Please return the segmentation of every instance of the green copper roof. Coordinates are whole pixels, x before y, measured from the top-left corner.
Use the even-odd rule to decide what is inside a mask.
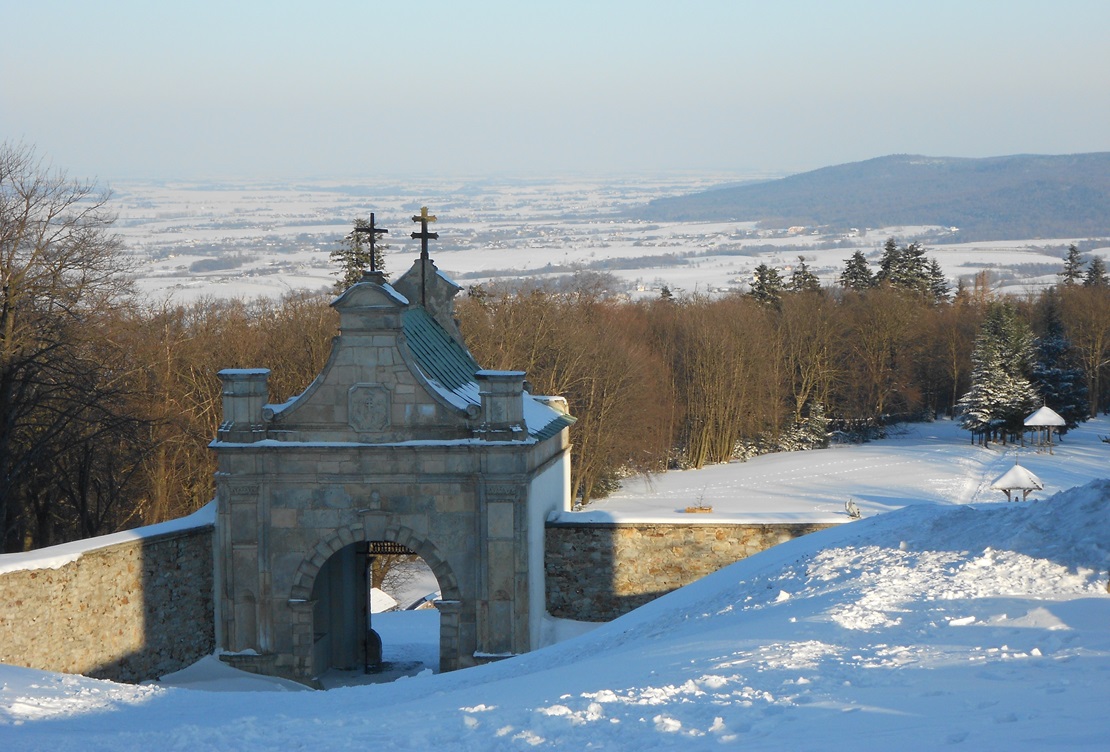
[[[435,319],[419,306],[410,306],[402,312],[402,323],[406,341],[423,375],[441,395],[459,409],[465,409],[470,405],[481,406],[481,400],[475,374],[481,368],[466,349],[443,329]],[[561,413],[537,401],[526,393],[524,401],[524,416],[529,435],[538,441],[543,441],[556,435],[564,428],[576,422],[573,417]]]
[[[480,368],[469,352],[444,330],[424,309],[417,306],[409,306],[402,314],[403,329],[409,346],[425,376],[435,381],[440,386],[454,393],[468,403],[480,405],[480,400],[474,375]]]

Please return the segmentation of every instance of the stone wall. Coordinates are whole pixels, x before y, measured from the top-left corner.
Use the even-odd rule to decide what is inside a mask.
[[[576,523],[548,523],[546,531],[546,576],[548,612],[553,616],[584,621],[607,621],[732,563],[777,544],[831,526],[822,523],[735,524]]]
[[[213,527],[209,525],[146,538],[129,540],[85,551],[80,557],[58,568],[20,569],[0,574],[0,662],[48,670],[130,682],[151,679],[179,669],[214,651],[213,582]]]

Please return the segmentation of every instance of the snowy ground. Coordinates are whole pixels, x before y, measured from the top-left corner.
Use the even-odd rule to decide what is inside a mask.
[[[952,747],[979,750],[1107,749],[1110,730],[1110,597],[1107,582],[1110,560],[1110,480],[1110,447],[1098,438],[1110,434],[1110,421],[1103,418],[1068,435],[1056,454],[975,448],[944,423],[864,446],[762,458],[713,470],[722,475],[704,483],[685,473],[673,482],[724,510],[730,497],[725,471],[735,474],[732,497],[835,514],[844,494],[853,496],[866,518],[798,539],[734,565],[575,639],[484,668],[322,692],[214,692],[153,685],[136,687],[13,667],[0,667],[0,750],[133,750],[411,749],[415,750],[662,749],[933,750]],[[1035,502],[1006,503],[984,488],[1018,459],[1047,484]],[[618,513],[638,492],[629,490],[601,513]],[[759,514],[762,502],[744,501],[733,514]]]
[[[1099,442],[1099,436],[1110,435],[1110,421],[1102,418],[1083,424],[1066,435],[1052,453],[1019,446],[983,448],[970,445],[968,433],[951,420],[896,426],[886,440],[860,445],[838,445],[825,450],[772,454],[732,463],[629,480],[612,496],[591,502],[585,511],[560,515],[560,519],[584,521],[739,522],[846,521],[845,502],[852,498],[865,516],[919,503],[958,504],[1004,500],[1004,496],[988,486],[1018,461],[1046,484],[1040,498],[1109,473],[1110,445]],[[689,506],[712,506],[713,514],[685,514]]]
[[[377,226],[387,228],[386,270],[399,273],[409,268],[420,248],[409,236],[412,216],[424,204],[438,217],[432,255],[439,267],[464,286],[527,276],[560,277],[579,269],[610,272],[627,284],[633,297],[657,297],[664,283],[674,291],[707,294],[746,290],[755,266],[765,262],[788,275],[802,254],[811,270],[830,286],[854,251],[862,250],[875,266],[886,238],[921,239],[952,281],[988,270],[995,290],[1020,294],[1054,283],[1067,245],[1078,238],[1011,240],[945,245],[929,242],[930,233],[946,233],[939,227],[885,227],[844,234],[809,228],[757,228],[752,222],[649,222],[633,219],[624,212],[658,197],[687,194],[739,180],[772,177],[764,175],[673,175],[612,178],[362,180],[346,184],[312,180],[296,184],[147,182],[116,185],[117,229],[135,259],[138,288],[155,301],[168,297],[182,303],[204,297],[276,297],[288,291],[331,289],[337,276],[329,257],[356,218],[375,212]],[[1110,259],[1110,247],[1091,252]]]

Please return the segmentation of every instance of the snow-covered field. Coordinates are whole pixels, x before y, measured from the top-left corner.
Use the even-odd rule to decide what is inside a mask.
[[[1110,435],[1110,421],[1102,418],[1085,423],[1067,434],[1052,453],[1019,446],[983,448],[969,445],[969,434],[951,419],[893,427],[887,439],[861,445],[838,445],[825,450],[764,455],[750,460],[626,480],[620,490],[607,498],[592,501],[585,511],[563,514],[560,519],[587,521],[737,522],[846,521],[845,504],[850,498],[866,516],[918,503],[960,504],[1005,500],[1001,492],[989,489],[990,483],[1018,462],[1043,480],[1046,489],[1032,498],[1041,498],[1097,477],[1110,477],[1110,445],[1100,442],[1100,436]],[[685,514],[686,506],[712,506],[713,513]]]
[[[378,226],[387,228],[386,269],[403,273],[419,252],[419,244],[409,238],[412,217],[424,204],[438,217],[431,252],[439,267],[464,286],[525,276],[559,277],[581,270],[610,272],[624,282],[633,296],[656,297],[664,284],[673,290],[706,294],[746,290],[754,267],[765,262],[788,274],[801,256],[825,284],[832,284],[849,256],[858,248],[876,265],[884,240],[893,235],[903,243],[920,237],[953,282],[987,269],[996,290],[1021,294],[1055,282],[1069,238],[943,244],[929,243],[929,233],[945,233],[944,227],[865,228],[848,236],[807,228],[757,228],[750,222],[643,222],[622,212],[658,197],[686,194],[760,175],[674,175],[661,177],[461,180],[457,179],[365,180],[346,183],[307,181],[300,183],[130,183],[115,186],[118,231],[135,258],[139,289],[153,299],[193,300],[204,296],[235,297],[277,296],[292,290],[331,288],[336,274],[328,256],[358,218],[375,212]],[[1110,247],[1092,252],[1110,257]]]
[[[322,692],[252,692],[231,674],[214,681],[211,659],[194,671],[207,691],[180,686],[131,686],[13,667],[0,667],[0,750],[285,750],[410,749],[414,750],[643,749],[935,750],[953,747],[978,750],[1107,749],[1110,744],[1110,608],[1110,481],[1093,479],[1110,475],[1110,420],[1102,418],[1073,431],[1053,455],[1020,448],[975,448],[949,424],[932,424],[865,446],[765,457],[709,470],[655,478],[653,488],[629,489],[592,514],[631,513],[629,505],[666,491],[650,515],[674,514],[682,493],[698,494],[716,510],[736,515],[783,511],[837,514],[847,494],[858,502],[866,518],[801,538],[745,560],[577,638],[516,658],[476,669]],[[1026,503],[1006,503],[986,486],[1017,460],[1040,476],[1047,489]],[[417,623],[390,624],[388,619],[375,623],[387,633],[386,644],[435,631]]]

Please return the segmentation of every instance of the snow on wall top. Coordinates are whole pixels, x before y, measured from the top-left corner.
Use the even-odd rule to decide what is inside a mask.
[[[16,571],[60,568],[79,559],[88,552],[131,541],[150,539],[173,533],[214,525],[216,516],[214,500],[192,514],[185,517],[135,529],[57,545],[22,553],[0,554],[0,574]]]

